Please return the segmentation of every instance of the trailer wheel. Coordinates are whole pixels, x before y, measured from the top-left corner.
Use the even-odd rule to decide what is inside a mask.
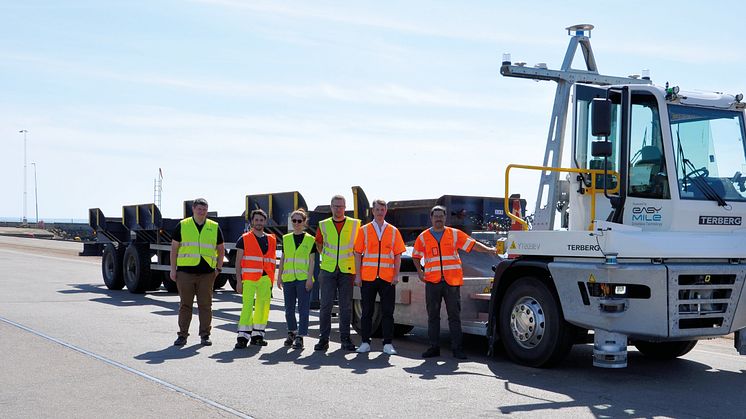
[[[532,367],[549,367],[561,361],[568,353],[572,345],[573,331],[572,326],[565,321],[558,301],[552,292],[545,283],[533,277],[524,277],[515,281],[508,289],[501,302],[499,316],[499,334],[508,357],[515,362]]]
[[[168,271],[164,271],[163,278],[163,285],[167,292],[172,293],[178,293],[178,288],[176,282],[170,279],[170,272]]]
[[[213,289],[213,290],[217,290],[223,287],[227,282],[229,278],[230,274],[218,274],[214,282]]]
[[[150,266],[150,259],[148,245],[136,244],[132,243],[127,248],[124,254],[123,268],[124,274],[124,280],[128,289],[132,293],[141,294],[150,288],[150,281],[151,277]]]
[[[102,258],[102,274],[104,282],[107,288],[111,290],[121,290],[125,285],[122,268],[123,268],[123,263],[124,249],[120,246],[119,250],[111,243],[109,243],[105,246]]]
[[[690,341],[658,342],[640,341],[632,341],[633,345],[644,355],[650,358],[660,360],[671,360],[683,356],[692,350],[697,343],[697,340],[692,340]]]
[[[237,276],[234,274],[227,274],[227,276],[228,282],[234,291],[238,290],[237,289]],[[229,265],[232,266],[236,267],[236,256],[237,252],[235,250],[231,250],[228,255]]]
[[[353,300],[352,311],[352,325],[355,331],[360,335],[362,335],[362,304],[361,300]],[[375,337],[378,338],[382,336],[382,329],[381,324],[382,314],[380,308],[380,303],[376,302],[374,306],[372,318],[371,333],[371,337]]]
[[[395,323],[394,326],[393,333],[395,337],[402,337],[411,332],[414,328],[415,327],[411,325],[399,324]]]

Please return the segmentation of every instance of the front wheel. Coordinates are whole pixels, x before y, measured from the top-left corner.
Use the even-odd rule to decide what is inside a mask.
[[[515,281],[508,289],[501,302],[498,322],[500,339],[509,358],[517,363],[533,367],[549,367],[561,361],[568,354],[573,342],[573,326],[565,321],[557,298],[545,283],[534,277],[523,277]]]
[[[671,360],[683,356],[692,350],[698,342],[695,339],[690,341],[657,342],[641,341],[632,341],[633,345],[644,355],[650,358],[660,360]]]

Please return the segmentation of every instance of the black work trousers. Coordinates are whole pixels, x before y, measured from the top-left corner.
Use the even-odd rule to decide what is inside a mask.
[[[437,283],[426,282],[426,304],[428,316],[428,336],[431,347],[439,347],[440,333],[440,321],[441,301],[445,301],[446,309],[451,340],[451,348],[455,350],[462,350],[462,332],[460,316],[461,309],[460,298],[460,286],[451,286],[446,283],[444,279]]]
[[[372,331],[372,321],[375,305],[376,295],[380,296],[380,301],[381,323],[383,335],[383,344],[387,344],[392,343],[394,320],[393,316],[395,301],[396,286],[380,278],[377,278],[373,281],[362,281],[361,288],[361,296],[362,312],[361,316],[362,336],[362,342],[370,343]]]

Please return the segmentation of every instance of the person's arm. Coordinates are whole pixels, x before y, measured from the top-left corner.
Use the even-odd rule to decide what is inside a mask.
[[[321,255],[323,248],[323,237],[321,233],[321,228],[319,225],[316,232],[315,241],[317,252]]]
[[[309,291],[313,288],[313,275],[315,267],[315,258],[312,253],[309,258],[309,268],[308,275],[305,286],[306,290]]]
[[[236,272],[236,289],[237,293],[242,294],[242,272],[241,261],[244,254],[244,250],[238,247],[236,257],[236,264],[235,268]]]
[[[478,241],[475,241],[474,248],[471,250],[476,250],[477,252],[484,253],[496,253],[496,248],[494,247],[489,247],[485,245]]]
[[[361,276],[360,272],[361,270],[361,262],[362,256],[360,253],[354,252],[355,272],[354,286],[361,286],[361,281],[362,283]]]
[[[171,251],[169,256],[170,264],[170,274],[169,276],[172,281],[176,281],[177,259],[178,251],[181,243],[175,240],[172,240],[171,245]]]
[[[217,250],[218,252],[216,264],[216,278],[219,274],[219,270],[221,272],[224,261],[225,253],[225,247],[224,243],[222,243],[217,245]]]
[[[421,282],[424,282],[424,272],[421,266],[421,259],[423,258],[417,257],[413,257],[413,260],[418,277]]]
[[[278,289],[282,289],[283,285],[282,284],[282,277],[284,268],[285,254],[284,250],[283,248],[283,253],[281,258],[278,272],[278,276],[277,285]]]
[[[401,254],[396,254],[394,257],[394,275],[392,281],[392,285],[396,285],[399,281],[398,276],[400,271],[401,259]]]

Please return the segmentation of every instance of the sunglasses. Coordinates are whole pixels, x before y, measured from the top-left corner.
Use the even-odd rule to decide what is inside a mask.
[[[304,220],[298,219],[291,219],[292,223],[297,224],[303,223]]]

